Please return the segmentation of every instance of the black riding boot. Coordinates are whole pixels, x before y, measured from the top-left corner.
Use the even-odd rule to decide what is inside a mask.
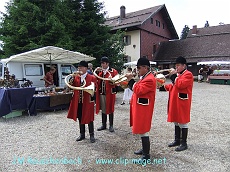
[[[141,149],[136,151],[133,153],[137,155],[142,155],[143,153],[143,149]]]
[[[88,125],[89,132],[90,136],[90,142],[93,143],[95,142],[94,133],[94,124],[92,120]]]
[[[180,137],[181,131],[180,127],[175,125],[175,140],[167,146],[169,147],[173,147],[181,145],[180,144]]]
[[[112,112],[110,115],[109,113],[109,123],[110,127],[109,125],[109,130],[110,132],[114,132],[113,123],[114,116]]]
[[[80,135],[76,140],[76,141],[80,141],[84,139],[85,139],[85,124],[81,124],[79,120],[80,131]]]
[[[142,141],[142,145],[143,153],[142,159],[148,160],[149,158],[150,160],[150,153],[149,155],[150,147],[150,143],[148,135],[147,137],[143,136],[145,137],[141,137]]]
[[[142,155],[143,153],[143,149],[139,149],[141,150],[134,151],[134,154],[138,155]]]
[[[187,145],[187,140],[188,128],[182,128],[182,140],[180,146],[179,146],[174,150],[177,151],[182,151],[187,149],[188,148]]]
[[[102,114],[102,126],[97,129],[98,131],[105,130],[106,129],[107,115],[103,113]]]

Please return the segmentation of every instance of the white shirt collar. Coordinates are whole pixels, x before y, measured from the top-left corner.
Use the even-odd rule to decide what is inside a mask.
[[[85,74],[81,75],[81,81],[82,83],[85,78],[86,78],[87,72]]]
[[[106,69],[102,69],[104,74],[105,75],[109,69],[109,65]]]

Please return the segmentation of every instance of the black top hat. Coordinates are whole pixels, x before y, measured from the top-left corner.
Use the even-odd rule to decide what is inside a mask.
[[[137,64],[137,66],[149,66],[150,68],[150,63],[148,59],[146,58],[139,58]]]
[[[105,56],[101,58],[101,63],[104,62],[109,63],[109,61],[108,57],[105,57]]]
[[[185,58],[181,56],[179,56],[176,60],[176,64],[186,64],[187,63]]]
[[[84,61],[80,61],[80,64],[79,62],[78,67],[87,67],[88,69],[88,62]]]

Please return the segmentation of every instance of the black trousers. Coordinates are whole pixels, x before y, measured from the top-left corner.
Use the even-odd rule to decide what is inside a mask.
[[[80,123],[81,123],[82,115],[82,103],[78,103],[78,106],[77,117]]]

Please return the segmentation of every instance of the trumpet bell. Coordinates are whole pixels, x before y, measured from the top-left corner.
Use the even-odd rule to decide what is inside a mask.
[[[123,81],[126,81],[127,79],[128,78],[123,75],[121,75],[117,74],[117,75],[112,78],[111,78],[110,82],[112,82],[114,84],[118,84]]]
[[[120,86],[124,89],[128,88],[128,81],[122,81],[121,83],[120,81]]]
[[[83,89],[83,91],[89,92],[88,93],[92,96],[93,96],[95,91],[95,85],[92,81],[91,83],[92,84],[88,86]]]
[[[163,86],[166,81],[166,79],[164,75],[162,74],[157,74],[156,76],[156,80],[157,86],[158,88],[162,86]]]
[[[92,84],[86,87],[84,87],[86,84],[85,78],[84,81],[84,85],[80,87],[75,87],[69,84],[68,80],[67,82],[68,77],[74,75],[72,74],[71,74],[65,77],[65,84],[70,88],[74,90],[80,90],[88,92],[91,96],[93,96],[95,91],[95,85],[92,81],[91,83]]]

